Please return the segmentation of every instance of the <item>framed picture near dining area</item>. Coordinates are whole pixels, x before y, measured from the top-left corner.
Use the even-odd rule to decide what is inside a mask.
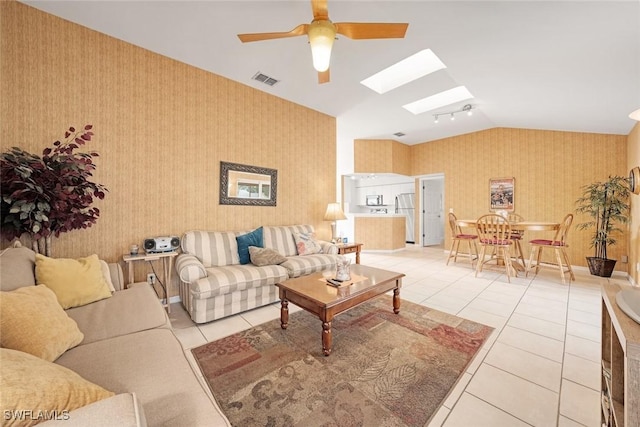
[[[490,210],[495,211],[502,210],[510,212],[514,211],[515,178],[511,177],[506,178],[492,178],[489,180],[490,198]]]

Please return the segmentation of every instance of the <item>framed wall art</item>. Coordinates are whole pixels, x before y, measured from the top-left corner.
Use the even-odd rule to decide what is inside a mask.
[[[515,196],[515,178],[511,177],[505,178],[492,178],[489,180],[490,198],[490,211],[502,211],[513,212],[515,209],[514,204]]]
[[[219,203],[222,205],[242,205],[265,206],[276,206],[277,194],[277,170],[273,169],[241,164],[220,161],[220,196]]]
[[[630,191],[634,194],[640,194],[640,167],[636,166],[637,167],[632,168],[630,172],[629,177]]]

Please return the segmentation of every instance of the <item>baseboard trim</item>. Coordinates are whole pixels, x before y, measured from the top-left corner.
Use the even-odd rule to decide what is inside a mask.
[[[361,251],[362,254],[371,253],[383,253],[381,254],[388,253],[395,253],[400,252],[406,250],[406,248],[401,248],[397,249],[390,249],[386,250],[384,249],[378,250],[374,250],[370,249],[364,250]]]
[[[179,295],[177,295],[169,298],[170,304],[181,302],[181,299]],[[163,297],[163,299],[159,299],[162,304],[165,304],[165,300],[166,301]]]

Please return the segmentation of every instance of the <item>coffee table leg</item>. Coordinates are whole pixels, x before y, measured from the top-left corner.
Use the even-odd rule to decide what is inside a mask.
[[[395,314],[398,314],[400,310],[400,294],[399,289],[397,286],[394,290],[393,295],[393,310]]]
[[[332,349],[332,339],[331,322],[323,322],[322,327],[323,329],[322,336],[323,354],[326,356],[330,356]]]
[[[289,314],[288,305],[288,301],[286,298],[282,298],[281,303],[281,328],[285,330],[288,326]]]

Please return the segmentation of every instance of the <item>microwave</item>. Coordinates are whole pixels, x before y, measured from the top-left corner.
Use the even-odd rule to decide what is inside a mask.
[[[381,195],[367,195],[366,198],[366,205],[369,206],[379,206],[383,205],[383,196]]]

